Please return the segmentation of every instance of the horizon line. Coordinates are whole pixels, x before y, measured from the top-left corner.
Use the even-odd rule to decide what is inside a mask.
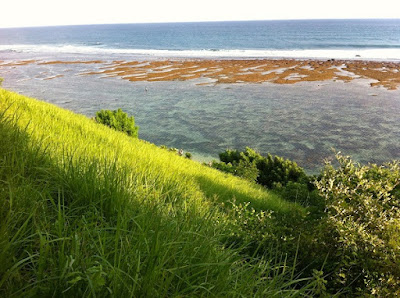
[[[117,25],[138,25],[165,24],[175,24],[206,23],[210,23],[249,22],[254,22],[293,21],[317,21],[330,20],[334,21],[359,20],[400,20],[400,18],[364,18],[358,17],[360,18],[307,18],[285,19],[259,19],[237,20],[226,20],[196,21],[164,21],[156,22],[158,21],[150,22],[126,22],[116,23],[112,22],[108,23],[85,23],[73,24],[37,25],[29,25],[4,27],[0,27],[0,29],[12,29],[35,28],[58,27],[86,26]]]

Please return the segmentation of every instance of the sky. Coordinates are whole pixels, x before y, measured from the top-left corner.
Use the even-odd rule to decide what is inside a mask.
[[[68,0],[4,0],[1,6],[0,28],[11,27],[20,27],[66,25],[91,24],[182,22],[242,20],[310,19],[337,19],[370,18],[400,18],[400,0],[336,0],[332,1],[322,0],[199,0]]]

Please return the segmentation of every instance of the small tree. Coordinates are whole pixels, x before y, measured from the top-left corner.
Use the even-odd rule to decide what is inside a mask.
[[[133,116],[129,117],[127,113],[124,112],[120,109],[116,110],[102,110],[97,112],[95,118],[96,122],[103,124],[118,131],[121,131],[126,133],[130,136],[137,138],[138,134],[139,127],[135,125],[135,121]]]
[[[276,183],[278,183],[284,186],[290,181],[295,182],[306,183],[308,182],[308,178],[303,169],[294,162],[287,159],[269,154],[265,157],[261,155],[253,149],[246,147],[245,151],[241,152],[237,150],[227,150],[219,154],[221,162],[227,164],[231,164],[233,167],[226,167],[220,163],[216,163],[214,167],[224,171],[236,174],[236,175],[244,177],[249,180],[254,181],[271,189]]]

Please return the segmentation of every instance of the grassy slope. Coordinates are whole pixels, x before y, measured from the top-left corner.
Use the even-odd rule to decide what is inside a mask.
[[[237,202],[246,201],[251,201],[253,207],[260,209],[268,209],[285,212],[294,206],[282,200],[272,193],[266,191],[262,188],[237,178],[204,166],[196,162],[187,160],[140,140],[130,138],[121,133],[113,131],[88,119],[84,116],[75,114],[52,105],[5,91],[1,91],[2,105],[1,110],[9,106],[6,115],[18,114],[18,126],[23,127],[28,126],[27,131],[32,137],[32,142],[40,141],[42,147],[48,147],[47,153],[59,163],[61,155],[73,155],[75,159],[94,159],[102,161],[117,161],[118,166],[129,168],[140,188],[145,186],[162,191],[166,187],[165,191],[170,188],[180,189],[185,195],[197,197],[203,195],[211,199],[215,194],[222,200],[227,201],[236,198]]]
[[[273,271],[268,263],[262,260],[244,263],[234,250],[221,249],[219,242],[224,233],[224,214],[220,213],[215,203],[232,201],[249,202],[257,209],[272,210],[277,213],[303,212],[301,208],[286,202],[262,188],[235,177],[227,175],[137,139],[133,139],[95,123],[87,118],[42,102],[0,89],[1,141],[0,196],[0,294],[37,295],[163,296],[190,295],[233,296],[247,294],[294,294],[284,279],[284,274],[271,274],[275,277],[267,282],[263,279]]]

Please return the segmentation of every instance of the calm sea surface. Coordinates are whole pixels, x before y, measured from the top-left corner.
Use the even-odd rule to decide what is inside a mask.
[[[100,109],[120,108],[134,115],[140,130],[140,137],[154,143],[183,148],[203,160],[217,158],[217,153],[227,148],[242,149],[246,146],[254,147],[263,153],[269,152],[293,159],[310,171],[315,171],[321,167],[323,159],[332,156],[331,148],[336,148],[362,162],[382,162],[400,158],[400,92],[369,87],[369,81],[356,79],[350,83],[334,82],[304,82],[293,85],[255,84],[226,84],[199,86],[195,81],[177,82],[131,82],[115,78],[103,78],[99,76],[80,76],[79,72],[96,69],[96,65],[42,65],[32,64],[17,67],[0,67],[0,76],[5,78],[3,87],[54,103],[59,106],[90,116]],[[187,57],[206,58],[332,58],[400,61],[400,20],[312,20],[306,21],[278,21],[104,25],[0,29],[0,61],[8,62],[24,59],[59,60],[139,60]],[[43,79],[59,73],[64,76],[49,80]]]
[[[189,57],[299,57],[354,58],[357,54],[363,58],[400,60],[400,18],[390,20],[309,20],[275,21],[223,22],[188,23],[98,25],[0,29],[0,54],[6,54],[11,52],[26,53],[56,53],[111,55],[161,56]]]

